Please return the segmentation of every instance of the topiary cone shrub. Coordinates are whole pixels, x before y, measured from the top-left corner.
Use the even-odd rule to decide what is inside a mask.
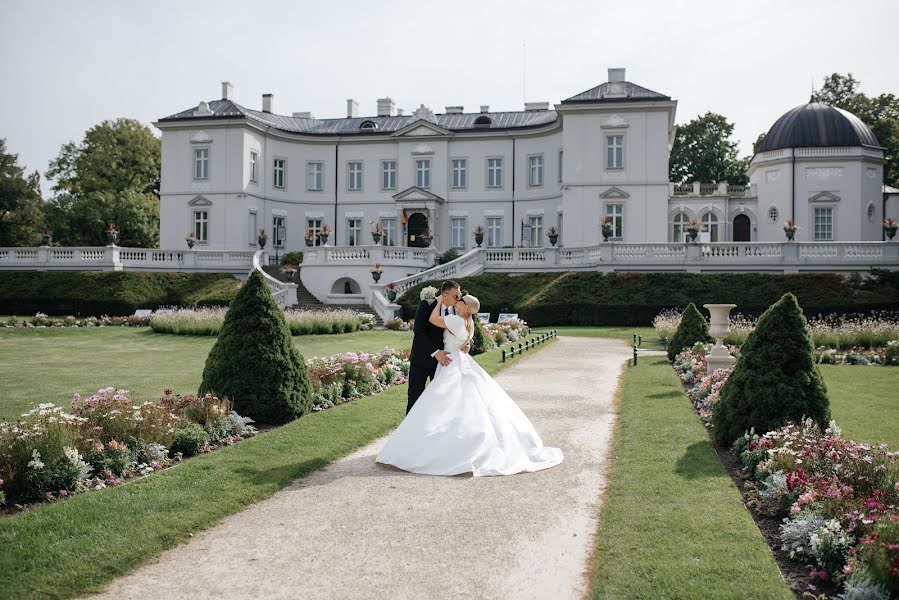
[[[795,296],[788,292],[761,316],[756,327],[741,348],[737,364],[721,390],[719,402],[715,406],[712,416],[717,441],[728,446],[752,427],[759,435],[782,426],[789,421],[797,423],[804,418],[811,418],[824,428],[831,418],[825,383],[813,359],[813,347],[805,318]]]
[[[230,399],[236,412],[262,423],[281,424],[303,416],[311,409],[312,395],[306,362],[292,343],[291,335],[283,314],[261,274],[255,270],[235,297],[226,315],[217,340],[207,357],[199,394],[209,393]]]
[[[669,342],[667,349],[667,353],[669,361],[673,361],[676,355],[681,352],[684,348],[691,347],[698,342],[714,342],[714,339],[709,336],[709,325],[705,318],[698,310],[695,305],[691,302],[687,306],[683,313],[680,324]]]

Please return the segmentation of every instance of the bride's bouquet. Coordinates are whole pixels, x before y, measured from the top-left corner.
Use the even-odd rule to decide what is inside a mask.
[[[427,286],[421,290],[420,295],[420,300],[436,301],[436,297],[438,290],[436,287],[431,286]]]

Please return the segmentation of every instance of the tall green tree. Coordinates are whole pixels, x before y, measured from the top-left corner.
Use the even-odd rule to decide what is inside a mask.
[[[81,143],[70,142],[63,145],[57,158],[51,161],[47,176],[55,181],[54,189],[56,195],[46,208],[47,220],[56,240],[65,245],[96,245],[105,243],[104,229],[107,224],[114,223],[120,231],[119,244],[126,246],[155,247],[159,241],[159,185],[161,162],[161,144],[149,128],[132,119],[106,120],[87,131]]]
[[[705,115],[698,116],[686,124],[679,126],[669,161],[669,172],[670,182],[685,183],[696,181],[707,183],[723,181],[736,185],[744,185],[748,183],[747,171],[749,158],[738,158],[737,142],[730,140],[735,126],[723,116],[708,111]]]
[[[40,237],[39,229],[42,218],[42,200],[40,188],[40,174],[36,171],[29,175],[25,175],[24,168],[18,165],[18,155],[7,152],[5,139],[0,138],[0,246],[20,246],[35,245]]]
[[[899,186],[899,97],[893,94],[883,93],[878,96],[869,96],[859,91],[860,83],[851,73],[844,75],[835,72],[825,79],[821,88],[814,91],[812,99],[837,107],[852,113],[869,126],[885,150],[884,182],[895,187]]]

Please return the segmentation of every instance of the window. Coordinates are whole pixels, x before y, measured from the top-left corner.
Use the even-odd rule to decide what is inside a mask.
[[[709,242],[719,242],[719,231],[718,220],[715,214],[708,212],[702,218],[702,232],[709,233]]]
[[[209,148],[196,148],[194,151],[194,179],[203,180],[208,179],[209,161]]]
[[[253,211],[249,212],[248,225],[248,246],[256,246],[258,234],[257,213]]]
[[[430,159],[416,159],[416,185],[421,188],[426,189],[430,188],[431,182],[431,163]]]
[[[382,161],[382,180],[381,185],[383,190],[392,190],[396,189],[397,183],[397,161]]]
[[[558,157],[558,182],[562,182],[563,178],[563,151],[560,150]]]
[[[869,203],[866,209],[866,213],[868,220],[873,222],[874,220],[875,213],[876,211],[875,206],[873,203]]]
[[[208,242],[208,211],[204,210],[198,210],[193,212],[194,220],[194,225],[193,229],[196,240],[201,243]]]
[[[347,245],[352,246],[359,246],[362,242],[361,223],[361,219],[357,218],[351,218],[347,220]]]
[[[779,213],[777,207],[773,206],[771,206],[768,210],[768,216],[769,220],[773,223],[777,222]]]
[[[623,169],[623,135],[609,135],[607,138],[607,169]]]
[[[351,161],[347,163],[348,172],[347,191],[362,191],[363,179],[363,163],[360,161]]]
[[[681,212],[674,217],[672,224],[672,241],[679,242],[684,241],[685,229],[689,219],[685,213]]]
[[[384,231],[382,239],[382,245],[387,246],[396,246],[396,218],[382,218],[380,221]]]
[[[488,161],[488,188],[501,188],[503,185],[502,160],[501,158],[490,158]]]
[[[543,186],[543,156],[541,155],[529,157],[529,186],[534,187],[538,187]]]
[[[250,162],[249,166],[250,176],[250,182],[258,182],[258,153],[255,151],[250,151]]]
[[[452,187],[458,189],[467,188],[467,159],[452,159]]]
[[[273,162],[274,167],[273,170],[273,185],[277,188],[285,188],[286,159],[275,158]]]
[[[529,242],[530,247],[543,247],[543,216],[528,216],[528,223],[531,228],[531,236]]]
[[[828,241],[833,240],[833,208],[814,208],[814,240],[819,241]]]
[[[606,204],[606,215],[611,219],[612,225],[612,234],[609,239],[623,240],[623,204]]]
[[[307,229],[312,231],[313,234],[314,244],[316,246],[320,245],[319,235],[321,231],[322,227],[322,219],[314,218],[308,218],[307,221]]]
[[[307,191],[323,191],[323,162],[309,162],[307,165]]]
[[[451,247],[455,249],[466,249],[466,238],[465,234],[466,224],[466,219],[461,217],[457,218],[451,218]]]
[[[502,247],[502,217],[486,217],[487,229],[487,247],[494,248]]]
[[[286,240],[286,217],[282,216],[273,216],[273,247],[282,248],[285,246]]]

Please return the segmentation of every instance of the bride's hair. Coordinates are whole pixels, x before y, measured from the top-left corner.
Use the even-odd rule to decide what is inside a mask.
[[[467,306],[473,318],[478,313],[480,308],[480,304],[479,299],[471,295],[465,294],[461,299]]]

